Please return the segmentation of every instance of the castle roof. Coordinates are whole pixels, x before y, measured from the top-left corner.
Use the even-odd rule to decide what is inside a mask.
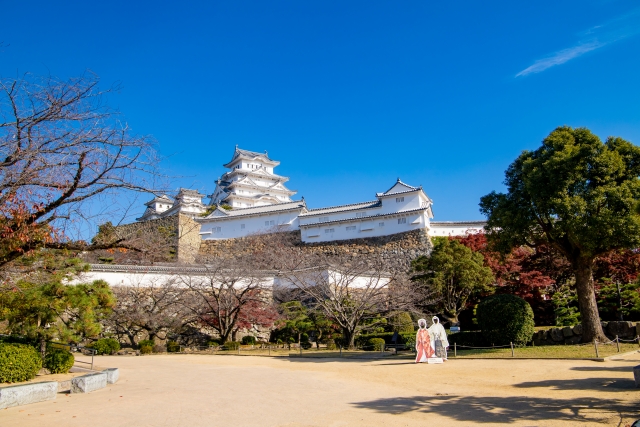
[[[256,160],[276,166],[279,165],[279,161],[275,161],[269,158],[267,152],[262,153],[246,150],[241,149],[236,146],[232,159],[227,163],[222,166],[229,168],[238,158],[242,158],[250,160]]]
[[[173,199],[172,201],[167,195],[164,195],[156,197],[155,198],[144,204],[147,206],[149,206],[157,202],[165,203],[169,203],[169,204],[173,203]]]
[[[221,208],[218,206],[211,214],[204,218],[197,218],[196,220],[200,222],[208,222],[209,220],[213,220],[225,218],[233,218],[252,215],[268,214],[268,213],[299,209],[306,209],[306,204],[304,199],[301,200],[268,205],[243,208],[235,208],[228,210]]]

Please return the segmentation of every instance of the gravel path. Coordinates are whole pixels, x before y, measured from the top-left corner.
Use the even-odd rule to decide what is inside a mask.
[[[552,426],[599,425],[622,426],[640,417],[640,389],[634,388],[632,367],[640,363],[640,352],[615,361],[601,362],[554,360],[453,360],[441,365],[418,365],[391,357],[376,361],[352,359],[313,359],[186,355],[159,355],[140,357],[98,357],[98,365],[120,367],[120,382],[88,395],[59,395],[56,400],[0,411],[0,426],[75,426],[108,427],[131,426],[284,426],[288,427],[329,426],[370,426],[481,425]]]

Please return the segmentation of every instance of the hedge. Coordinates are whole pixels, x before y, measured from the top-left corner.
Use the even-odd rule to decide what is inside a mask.
[[[35,377],[42,366],[42,360],[39,353],[34,347],[24,344],[4,344],[0,343],[0,383],[7,383],[27,381]]]
[[[72,353],[65,349],[51,348],[47,350],[44,361],[44,367],[48,369],[52,374],[67,373],[71,368],[74,364],[75,361]]]
[[[98,340],[87,347],[95,349],[98,355],[109,355],[114,354],[120,350],[120,343],[116,339],[110,338],[104,338]]]
[[[531,340],[535,331],[534,326],[534,315],[530,305],[523,299],[513,295],[504,294],[502,295],[493,295],[483,300],[478,304],[476,312],[477,320],[483,335],[486,341],[491,344],[498,345],[506,345],[512,342],[518,345],[524,345]]]
[[[242,338],[242,344],[245,345],[255,345],[256,343],[256,339],[255,337],[251,335],[247,335]]]
[[[393,339],[394,332],[382,332],[384,333],[368,334],[364,334],[356,337],[355,342],[356,346],[361,347],[366,346],[369,340],[373,338],[379,338],[383,339],[386,344],[393,344],[392,337]],[[398,339],[396,344],[403,344],[408,345],[413,342],[415,342],[415,332],[407,332],[405,333],[399,333]]]
[[[385,346],[385,340],[381,338],[370,338],[367,342],[367,347],[366,345],[365,350],[372,351],[383,351]]]

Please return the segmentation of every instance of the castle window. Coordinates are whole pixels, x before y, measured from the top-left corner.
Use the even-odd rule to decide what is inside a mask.
[[[356,227],[357,226],[347,226],[346,229],[348,231],[355,231]]]
[[[333,228],[329,228],[331,229],[325,229],[325,234],[334,233],[335,229]]]
[[[356,213],[356,218],[361,218],[366,216],[366,213]]]
[[[241,228],[240,226],[241,229],[245,229],[245,224],[241,224]]]
[[[396,200],[396,202],[404,202],[404,197],[397,197]]]
[[[406,218],[399,218],[398,220],[398,224],[406,224]]]
[[[213,233],[220,233],[221,231],[221,227],[213,227],[212,230]]]
[[[380,222],[379,225],[379,227],[383,227],[384,226],[384,222]]]
[[[275,225],[275,223],[272,219],[271,221],[265,221],[265,226],[271,226]]]

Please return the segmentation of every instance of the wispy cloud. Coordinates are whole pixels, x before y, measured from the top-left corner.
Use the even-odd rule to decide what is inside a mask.
[[[515,77],[523,77],[530,74],[539,73],[557,65],[560,65],[590,52],[623,39],[640,33],[640,8],[611,20],[603,24],[592,27],[580,34],[580,39],[576,45],[555,52],[541,59],[536,60],[533,64],[516,74]]]

